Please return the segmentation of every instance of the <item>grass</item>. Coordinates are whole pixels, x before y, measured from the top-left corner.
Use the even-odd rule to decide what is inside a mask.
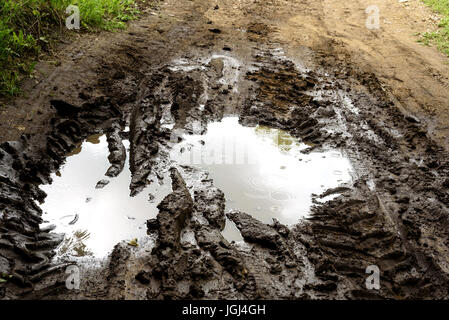
[[[427,32],[421,35],[421,39],[419,41],[424,44],[427,45],[433,44],[442,52],[449,56],[449,0],[423,0],[423,2],[433,9],[437,13],[441,14],[442,18],[438,26],[439,28],[435,31],[431,32]]]
[[[135,18],[139,12],[136,4],[137,0],[0,0],[0,96],[16,95],[20,93],[19,84],[24,77],[30,76],[35,65],[35,61],[41,52],[49,51],[56,35],[65,32],[65,20],[70,15],[65,12],[68,5],[72,4],[78,6],[80,10],[81,31],[88,32],[103,30],[110,30],[123,29],[128,21]]]

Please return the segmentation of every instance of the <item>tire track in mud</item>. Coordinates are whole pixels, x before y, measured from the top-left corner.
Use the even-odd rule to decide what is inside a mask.
[[[104,93],[99,97],[90,96],[88,88],[79,91],[85,101],[80,107],[59,99],[51,102],[56,112],[46,133],[23,135],[19,141],[0,145],[0,273],[11,274],[12,279],[0,287],[0,298],[51,298],[248,299],[274,299],[447,298],[448,286],[448,167],[447,154],[428,137],[426,129],[417,119],[400,113],[375,76],[350,65],[328,53],[313,53],[315,71],[303,70],[283,54],[276,43],[267,43],[264,23],[250,23],[243,35],[227,30],[217,33],[210,32],[211,27],[205,19],[190,23],[187,31],[182,22],[176,23],[166,30],[168,43],[183,42],[172,52],[168,52],[162,40],[154,40],[149,54],[143,46],[131,53],[126,44],[112,54],[118,59],[105,59],[96,89]],[[230,243],[220,234],[225,224],[225,196],[205,174],[191,167],[172,164],[169,158],[173,135],[179,131],[195,134],[192,122],[200,123],[202,133],[208,123],[236,113],[247,127],[261,124],[285,130],[310,145],[308,151],[342,147],[350,158],[357,174],[351,188],[328,190],[325,194],[340,193],[336,199],[312,207],[312,217],[290,229],[277,222],[267,226],[243,212],[235,211],[227,214],[240,231],[246,244]],[[130,126],[131,195],[137,193],[152,179],[158,179],[162,172],[170,170],[173,192],[158,205],[159,215],[147,223],[150,242],[135,250],[121,242],[98,269],[83,263],[84,285],[78,292],[65,290],[65,266],[78,261],[72,259],[56,265],[50,260],[62,236],[40,227],[42,213],[34,200],[42,201],[45,196],[38,186],[49,181],[50,173],[58,170],[67,154],[90,134],[106,133],[108,137],[112,176],[123,168],[122,130]],[[366,290],[366,268],[376,264],[381,270],[381,290]],[[160,124],[167,111],[174,121],[172,128]],[[233,41],[232,51],[222,50],[224,44]],[[130,35],[132,41],[144,37],[143,33]],[[195,48],[183,55],[184,48]]]

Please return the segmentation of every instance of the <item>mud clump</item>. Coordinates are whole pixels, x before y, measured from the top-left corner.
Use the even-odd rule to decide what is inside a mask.
[[[225,198],[224,193],[220,190],[216,188],[211,188],[209,189],[196,191],[195,196],[196,203],[195,204],[195,209],[203,214],[206,219],[211,226],[221,231],[225,228],[226,221],[224,213],[225,209],[224,202],[225,204]]]

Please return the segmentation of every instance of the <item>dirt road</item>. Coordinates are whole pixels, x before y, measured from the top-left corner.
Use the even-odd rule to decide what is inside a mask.
[[[274,1],[226,0],[217,2],[168,0],[151,9],[125,32],[84,36],[64,45],[59,64],[40,63],[38,77],[25,84],[26,95],[14,101],[2,111],[0,158],[0,272],[13,276],[0,289],[0,298],[91,298],[95,299],[136,298],[144,299],[183,298],[273,299],[448,298],[448,242],[449,165],[447,156],[449,126],[447,93],[449,69],[446,58],[434,49],[418,45],[413,33],[432,27],[431,13],[417,1],[402,2],[379,0],[376,4],[380,10],[380,30],[366,29],[366,8],[373,3],[362,1]],[[248,126],[260,124],[284,130],[311,146],[309,151],[335,148],[344,149],[357,173],[351,186],[326,191],[325,195],[340,194],[337,198],[315,206],[309,219],[289,228],[277,222],[269,226],[240,211],[225,213],[225,195],[208,179],[195,179],[195,168],[170,164],[170,137],[177,128],[193,133],[192,123],[199,122],[204,130],[208,123],[230,115],[238,115],[242,124]],[[122,139],[130,140],[131,194],[138,194],[156,173],[167,171],[171,174],[173,192],[159,204],[159,215],[148,223],[149,241],[136,249],[120,242],[106,261],[66,259],[55,264],[53,250],[62,240],[62,236],[40,227],[42,211],[34,200],[43,201],[46,195],[39,189],[63,163],[68,153],[87,137],[104,132],[108,137],[112,177],[121,172],[124,161]],[[83,285],[80,290],[66,290],[64,267],[75,263],[82,269]],[[365,287],[366,266],[377,265],[382,273],[380,290],[370,290]],[[237,226],[246,243],[229,243],[221,234],[227,217]],[[171,129],[160,125],[166,111],[175,119]]]

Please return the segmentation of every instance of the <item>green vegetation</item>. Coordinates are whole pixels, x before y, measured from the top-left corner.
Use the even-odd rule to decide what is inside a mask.
[[[65,32],[65,20],[70,15],[65,12],[68,5],[73,4],[79,7],[80,13],[81,31],[111,30],[124,28],[126,22],[136,17],[138,10],[136,0],[0,0],[0,95],[14,95],[20,92],[18,85],[22,78],[31,74],[35,65],[34,61],[42,51],[47,51],[56,35]]]
[[[435,11],[441,14],[442,18],[439,24],[439,28],[433,32],[427,32],[422,35],[420,42],[426,45],[434,44],[440,50],[449,56],[449,0],[422,0]]]

